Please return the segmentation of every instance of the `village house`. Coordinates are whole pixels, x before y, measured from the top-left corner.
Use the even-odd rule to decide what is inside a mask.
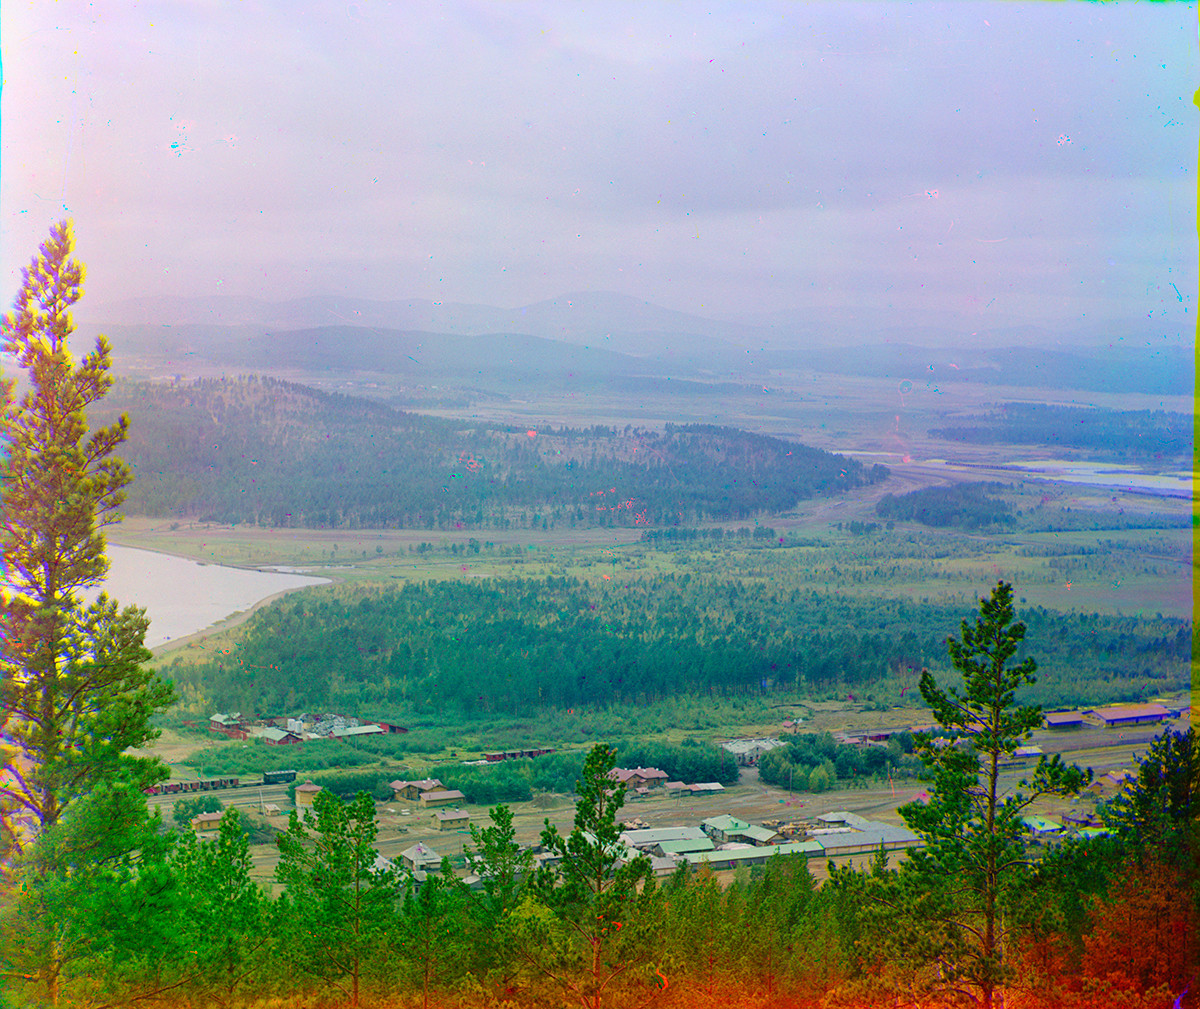
[[[470,821],[470,817],[467,811],[456,809],[437,809],[432,815],[432,822],[441,831],[466,828]]]
[[[438,779],[422,779],[424,780],[411,781],[399,780],[391,782],[389,786],[393,791],[395,800],[402,800],[418,801],[423,793],[443,789],[443,783]]]
[[[465,803],[465,794],[458,790],[434,790],[423,792],[418,799],[424,808],[431,808],[441,806],[457,805]]]
[[[243,716],[239,713],[228,714],[218,713],[211,716],[209,722],[209,730],[233,739],[245,740],[249,737],[245,729]]]
[[[405,869],[411,872],[435,872],[440,869],[442,856],[437,853],[423,843],[417,843],[401,852],[399,857],[401,863]]]
[[[739,831],[744,830],[750,826],[748,822],[738,819],[728,814],[723,814],[718,816],[708,818],[702,821],[701,826],[704,832],[717,843],[725,843],[733,839],[732,835]]]
[[[720,747],[734,756],[738,766],[755,766],[763,754],[786,744],[776,738],[744,738],[721,742]]]
[[[609,774],[613,780],[626,784],[627,788],[632,790],[656,788],[664,786],[668,777],[667,773],[657,768],[645,768],[639,767],[634,769],[616,768]]]
[[[191,819],[191,826],[198,839],[203,840],[210,839],[216,836],[223,813],[219,812],[200,813]]]

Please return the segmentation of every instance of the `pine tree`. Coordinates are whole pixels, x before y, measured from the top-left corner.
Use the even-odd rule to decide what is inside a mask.
[[[535,973],[552,979],[569,998],[585,1009],[600,1009],[610,988],[627,974],[649,964],[648,950],[656,937],[649,935],[648,912],[657,901],[648,859],[641,855],[631,858],[621,839],[616,817],[623,805],[626,786],[614,780],[615,750],[598,743],[589,754],[576,787],[577,801],[573,831],[565,838],[547,820],[541,836],[542,847],[560,859],[557,875],[543,874],[538,881],[540,906],[528,900],[520,910],[525,929],[522,954]]]
[[[409,888],[398,923],[398,939],[408,962],[410,978],[420,990],[422,1009],[429,1009],[431,992],[446,987],[456,978],[466,973],[473,952],[467,927],[468,901],[463,884],[455,878],[448,859],[443,859],[441,874],[428,874],[417,889]],[[490,937],[481,936],[484,942],[490,941]]]
[[[294,966],[302,973],[329,982],[343,992],[351,1006],[358,1006],[363,982],[379,973],[387,956],[387,936],[392,929],[399,896],[399,877],[393,868],[380,866],[373,846],[377,831],[374,802],[369,794],[362,791],[347,805],[326,789],[317,794],[302,823],[294,810],[287,831],[276,838],[280,854],[275,876],[287,889],[275,906],[275,930],[282,938]]]
[[[479,876],[479,889],[469,893],[469,906],[475,934],[482,940],[473,944],[472,965],[480,977],[493,973],[506,991],[512,987],[513,946],[515,939],[511,914],[524,900],[533,878],[533,857],[531,849],[522,849],[516,840],[512,811],[503,803],[489,810],[491,825],[483,828],[470,824],[471,843],[463,848],[470,871]]]
[[[72,807],[102,788],[128,791],[127,808],[146,810],[140,790],[170,773],[160,761],[125,754],[158,736],[149,719],[171,702],[171,688],[143,665],[151,656],[144,646],[147,623],[143,609],[121,608],[105,596],[86,606],[81,593],[99,584],[108,569],[102,526],[113,521],[132,473],[113,453],[127,433],[126,418],[89,434],[86,413],[111,388],[111,352],[106,340],[99,336],[93,350],[76,363],[67,342],[74,330],[70,309],[81,297],[84,267],[72,257],[74,239],[69,222],[61,222],[28,267],[12,313],[5,315],[0,349],[13,355],[28,379],[27,390],[17,402],[6,402],[3,435],[5,458],[0,462],[4,585],[0,592],[0,660],[3,730],[0,734],[0,861],[8,886],[19,880],[26,895],[43,885],[61,889],[84,877],[89,850],[112,845],[69,824]],[[65,949],[47,932],[41,973],[50,1002],[57,1003]],[[46,928],[65,924],[45,919]]]
[[[142,787],[165,775],[160,763],[120,756],[126,749],[142,745],[157,736],[148,718],[169,703],[170,689],[141,666],[150,656],[143,644],[147,624],[142,610],[132,607],[121,610],[109,599],[84,608],[80,592],[99,584],[108,568],[101,526],[115,520],[131,471],[111,454],[127,434],[126,417],[89,435],[85,411],[103,397],[112,384],[110,348],[104,338],[76,365],[67,344],[74,327],[69,309],[80,297],[85,267],[71,257],[74,241],[69,222],[61,222],[26,270],[14,311],[5,317],[2,347],[29,376],[29,391],[6,411],[2,543],[6,582],[0,604],[4,633],[0,645],[5,721],[4,773],[0,788],[5,846],[8,851],[56,823],[69,803],[99,780],[121,776]]]
[[[266,897],[250,876],[251,864],[249,841],[239,811],[233,807],[223,814],[216,839],[200,842],[193,831],[184,827],[169,870],[179,891],[176,942],[178,959],[195,977],[194,986],[208,990],[222,1005],[232,1004],[236,992],[263,968],[264,950],[268,942]]]
[[[1001,763],[1042,720],[1039,706],[1017,704],[1016,691],[1035,682],[1036,661],[1029,657],[1011,665],[1025,636],[1025,625],[1015,621],[1011,584],[1000,582],[981,606],[974,626],[963,620],[961,640],[948,639],[951,662],[962,676],[962,690],[939,687],[927,669],[922,672],[919,691],[950,739],[919,738],[918,751],[932,777],[928,803],[912,803],[899,810],[908,825],[926,841],[900,868],[890,899],[901,912],[889,937],[914,961],[932,967],[931,985],[966,994],[991,1009],[1009,973],[1005,960],[1005,905],[1009,894],[1027,877],[1031,864],[1020,812],[1040,795],[1077,793],[1087,780],[1081,770],[1063,764],[1058,756],[1040,759],[1032,777],[1009,795],[1000,784]]]

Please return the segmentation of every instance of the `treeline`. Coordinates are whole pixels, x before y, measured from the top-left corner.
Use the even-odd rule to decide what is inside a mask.
[[[952,527],[973,531],[989,531],[1016,528],[1016,519],[1008,502],[990,495],[1001,489],[1001,485],[996,483],[958,483],[945,486],[927,487],[898,496],[886,493],[874,509],[879,517],[891,521],[915,521],[927,526],[939,528]]]
[[[131,418],[130,436],[121,453],[137,474],[126,504],[129,512],[278,527],[419,528],[482,528],[664,525],[745,519],[787,511],[813,495],[842,492],[886,477],[888,470],[780,439],[706,425],[667,426],[665,431],[608,428],[523,430],[426,417],[394,410],[384,405],[269,378],[248,377],[171,384],[117,383],[96,422],[125,411]]]
[[[944,663],[945,627],[955,625],[957,608],[944,604],[862,599],[770,584],[671,575],[591,582],[576,578],[506,579],[412,584],[343,598],[322,591],[294,594],[258,611],[247,621],[236,646],[199,662],[175,658],[160,671],[190,692],[204,696],[216,709],[275,714],[305,710],[393,711],[398,718],[435,713],[447,716],[535,715],[540,711],[644,705],[676,696],[743,696],[807,690],[855,689],[890,677],[915,683],[916,670]],[[1024,612],[1043,672],[1030,700],[1043,703],[1077,703],[1174,688],[1185,683],[1191,646],[1191,623],[1180,619],[1067,614],[1035,607]]]
[[[930,437],[976,444],[1017,444],[1088,450],[1108,457],[1119,456],[1146,458],[1185,456],[1191,453],[1193,437],[1192,417],[1169,411],[1122,411],[1100,408],[1012,402],[1002,404],[995,410],[966,424],[929,430]]]
[[[640,541],[658,546],[680,544],[736,542],[742,543],[749,541],[756,543],[776,541],[783,543],[772,527],[757,526],[752,529],[748,527],[742,527],[735,530],[718,527],[702,528],[684,527],[643,530]]]

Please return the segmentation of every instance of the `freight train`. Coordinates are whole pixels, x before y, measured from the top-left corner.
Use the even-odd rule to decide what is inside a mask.
[[[261,780],[244,781],[236,777],[191,780],[176,782],[167,782],[144,789],[146,795],[185,793],[244,787],[254,787],[293,782],[297,776],[297,770],[274,770],[264,772]]]

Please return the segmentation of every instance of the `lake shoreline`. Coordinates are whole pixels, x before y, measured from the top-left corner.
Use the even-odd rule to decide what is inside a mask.
[[[292,593],[314,587],[305,585],[282,590],[258,601],[245,610],[236,611],[216,623],[179,638],[173,638],[150,649],[154,658],[158,659],[183,648],[193,646],[203,639],[234,629],[244,623],[259,610]],[[326,579],[324,584],[333,584],[333,579]]]
[[[262,570],[256,566],[241,566],[209,562],[159,549],[130,546],[112,540],[108,546],[109,569],[102,583],[84,597],[91,600],[103,592],[123,605],[130,604],[145,608],[150,624],[145,645],[154,653],[177,649],[183,643],[230,628],[263,605],[292,591],[332,583],[334,578],[305,574],[289,574]]]

